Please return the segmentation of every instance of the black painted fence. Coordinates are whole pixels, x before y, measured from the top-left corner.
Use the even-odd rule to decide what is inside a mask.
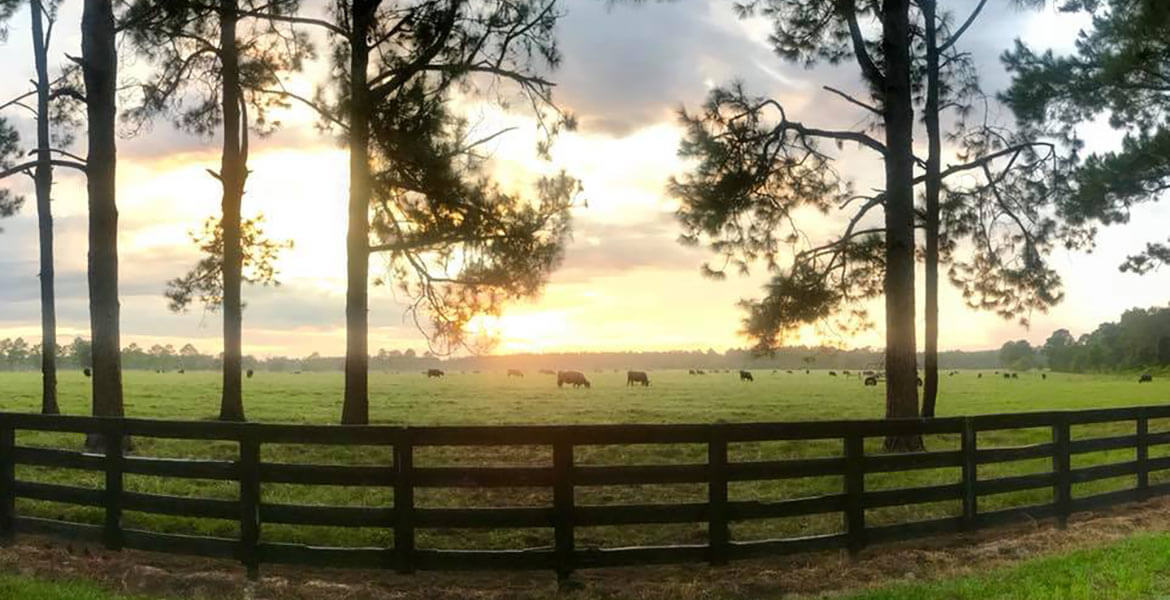
[[[1170,484],[1149,485],[1149,472],[1170,468],[1170,457],[1149,458],[1149,446],[1170,443],[1170,432],[1149,433],[1149,420],[1170,417],[1170,405],[1113,409],[987,415],[919,420],[875,420],[728,424],[427,427],[282,425],[250,423],[187,422],[0,413],[0,538],[9,539],[16,533],[45,534],[100,542],[112,549],[126,548],[236,559],[253,572],[263,563],[389,569],[550,569],[563,577],[580,568],[703,561],[721,565],[732,559],[842,548],[855,553],[870,544],[980,528],[1019,520],[1055,517],[1061,524],[1074,512],[1170,493]],[[707,522],[708,544],[615,548],[576,548],[573,528],[584,526]],[[550,547],[508,550],[444,550],[415,548],[415,531],[420,528],[512,528],[552,527],[555,543]],[[553,464],[542,467],[415,467],[412,450],[424,446],[496,446],[551,445]],[[548,507],[415,508],[414,489],[435,487],[551,487],[554,503]],[[706,444],[708,456],[706,464],[575,466],[574,448],[588,444]],[[336,548],[259,541],[262,523],[392,528],[395,545],[389,548]],[[389,507],[339,507],[261,503],[261,486],[266,483],[389,487],[395,502]],[[394,463],[386,466],[309,465],[261,462],[262,444],[386,445],[393,448]],[[656,484],[706,483],[706,503],[575,506],[574,486]],[[841,512],[844,532],[810,537],[748,541],[730,540],[729,522]],[[237,441],[237,461],[163,459],[122,455],[122,436]],[[829,475],[843,477],[841,493],[771,502],[728,500],[728,482],[786,479]],[[123,510],[239,521],[239,539],[175,535],[128,529],[121,525]],[[123,474],[239,481],[238,500],[219,500],[124,492]],[[843,456],[730,463],[727,445],[744,442],[841,439]],[[961,449],[904,454],[865,454],[864,439],[907,434],[958,434]],[[866,526],[866,509],[961,500],[960,516],[875,527]],[[105,455],[15,445],[16,431],[101,433],[107,441]],[[16,497],[104,508],[104,525],[74,523],[15,514]],[[950,484],[867,492],[866,474],[959,467],[960,479]],[[16,480],[16,464],[104,471],[104,490]],[[977,448],[978,432],[1024,428],[1051,428],[1051,442],[1015,447]],[[980,496],[1040,488],[1052,488],[1053,502],[987,512],[977,510]],[[979,480],[978,465],[1051,457],[1051,471]],[[1071,484],[1134,475],[1134,488],[1073,499]],[[1071,425],[1132,422],[1134,434],[1072,441]],[[1135,460],[1070,469],[1072,454],[1133,448]]]

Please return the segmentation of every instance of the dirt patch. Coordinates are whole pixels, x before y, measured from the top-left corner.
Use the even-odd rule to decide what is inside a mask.
[[[574,574],[574,590],[559,596],[579,600],[686,600],[740,598],[764,599],[822,595],[885,585],[899,581],[928,580],[972,573],[1032,557],[1106,545],[1136,532],[1170,531],[1170,498],[1161,498],[1106,510],[1075,514],[1064,531],[1048,521],[869,548],[854,561],[836,552],[738,562],[719,569],[702,565],[585,570]],[[193,600],[317,600],[533,600],[558,596],[555,578],[552,573],[422,573],[406,576],[387,572],[264,566],[259,581],[249,583],[237,563],[131,551],[116,552],[44,538],[21,537],[10,547],[0,549],[0,570],[41,578],[78,578],[92,580],[114,591]]]

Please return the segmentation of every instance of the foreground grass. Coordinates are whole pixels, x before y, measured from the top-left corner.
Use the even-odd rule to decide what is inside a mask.
[[[864,387],[858,377],[831,376],[825,371],[787,373],[756,370],[756,383],[741,383],[736,372],[691,376],[684,371],[651,372],[651,388],[625,387],[624,372],[589,373],[593,389],[557,389],[553,378],[531,372],[523,379],[506,378],[504,373],[453,373],[440,380],[430,380],[417,373],[372,373],[370,420],[385,424],[706,423],[720,421],[787,421],[881,417],[884,405],[884,387]],[[1133,377],[1026,373],[1014,380],[966,371],[942,379],[939,416],[1054,409],[1071,409],[1163,403],[1169,395],[1170,383],[1162,379],[1139,385]],[[341,373],[259,374],[245,382],[245,405],[251,421],[334,423],[341,412]],[[219,374],[206,372],[181,374],[132,371],[125,374],[127,415],[173,419],[206,419],[218,413]],[[552,464],[550,448],[506,445],[498,448],[437,447],[416,450],[416,466],[504,466]],[[419,529],[420,548],[514,548],[552,545],[552,529],[476,530]],[[499,489],[420,489],[415,493],[418,507],[550,506],[550,488],[503,488]],[[706,523],[696,524],[579,528],[578,547],[706,542]],[[706,462],[706,448],[696,444],[580,447],[575,458],[581,464],[670,464]],[[263,502],[357,506],[392,506],[391,489],[265,484]],[[703,484],[577,487],[577,504],[702,503],[707,493]],[[392,545],[392,531],[376,528],[346,528],[264,525],[263,540],[345,546]],[[391,464],[386,447],[326,447],[289,444],[263,446],[262,458],[267,461],[337,464]],[[736,482],[729,486],[730,500],[779,500],[840,492],[843,482],[839,475],[778,481]],[[733,523],[732,538],[743,540],[825,534],[842,530],[840,514]],[[841,456],[841,441],[732,444],[732,461]],[[127,512],[124,521],[128,528],[235,538],[239,529],[233,521],[182,518]],[[236,483],[126,476],[127,491],[226,499],[237,498]],[[236,444],[136,438],[136,455],[235,460]],[[0,410],[33,411],[39,410],[39,373],[4,373],[0,375]],[[869,525],[888,524],[960,514],[959,501],[867,510]],[[866,476],[867,490],[958,482],[958,467]],[[18,513],[100,524],[101,510],[52,503],[20,500]],[[101,488],[103,481],[99,472],[20,467],[19,479]],[[78,373],[61,374],[61,409],[68,414],[88,414],[88,380]],[[981,448],[1049,441],[1046,428],[980,433]],[[1052,492],[1042,489],[980,498],[980,511],[1049,502]],[[1051,462],[1045,459],[980,466],[980,479],[1047,471]],[[83,445],[81,435],[19,433],[19,445],[78,449]],[[1073,468],[1134,459],[1133,450],[1090,453],[1074,457]],[[1074,498],[1133,485],[1133,476],[1074,485]],[[1133,424],[1076,426],[1073,439],[1134,433]],[[930,450],[958,450],[958,435],[928,436]],[[1151,448],[1151,457],[1170,455],[1170,446]],[[867,440],[867,452],[880,452],[881,439]],[[1149,431],[1170,431],[1170,422],[1154,422]],[[1155,472],[1152,483],[1170,480]]]
[[[0,574],[0,599],[11,600],[149,600],[140,596],[127,596],[106,591],[91,583],[77,581],[59,582],[42,581],[13,575]]]
[[[921,584],[902,584],[845,597],[849,600],[994,600],[1001,599],[1024,600],[1094,600],[1105,599],[1120,600],[1170,597],[1170,537],[1165,534],[1141,534],[1109,546],[1026,561],[1020,564],[978,575]]]

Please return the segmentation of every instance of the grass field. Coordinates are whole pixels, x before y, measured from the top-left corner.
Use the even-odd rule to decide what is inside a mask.
[[[451,374],[440,380],[428,380],[420,374],[371,374],[371,421],[390,424],[703,423],[719,421],[781,421],[881,417],[884,388],[864,387],[856,377],[830,376],[824,371],[788,373],[757,370],[755,383],[741,383],[734,372],[692,376],[683,371],[651,372],[652,387],[624,387],[624,373],[589,373],[593,389],[557,389],[553,377],[531,373],[523,379],[508,379],[503,373]],[[966,371],[942,379],[939,416],[1053,409],[1070,409],[1164,403],[1170,395],[1170,381],[1138,385],[1134,376],[1093,376],[1026,373],[1014,380]],[[342,374],[259,374],[244,383],[247,416],[254,421],[332,423],[340,415]],[[218,413],[218,373],[178,373],[127,372],[125,378],[127,415],[177,419],[206,419]],[[578,547],[658,543],[704,543],[706,524],[579,528]],[[419,530],[418,547],[442,548],[543,546],[552,544],[552,529],[480,530]],[[490,449],[427,448],[416,450],[415,465],[548,465],[552,454],[547,448],[507,446]],[[377,506],[393,505],[391,489],[265,484],[262,495],[265,502]],[[588,446],[577,453],[581,464],[661,464],[705,462],[707,449],[700,445]],[[418,507],[550,505],[551,489],[506,488],[489,490],[419,489],[415,501]],[[578,487],[577,504],[609,504],[705,501],[706,490],[703,484]],[[391,532],[381,529],[264,525],[262,539],[346,546],[392,545]],[[346,464],[390,464],[386,447],[329,448],[298,445],[264,446],[264,461]],[[843,483],[838,475],[779,481],[731,483],[731,500],[775,500],[839,492]],[[732,524],[733,540],[831,533],[842,529],[839,514]],[[125,487],[129,491],[231,499],[238,493],[234,483],[127,475]],[[778,442],[731,445],[731,461],[841,455],[840,442]],[[126,512],[126,526],[158,531],[236,537],[235,522],[179,518]],[[234,459],[238,451],[234,443],[196,443],[173,440],[137,439],[134,453],[150,456]],[[32,412],[39,408],[39,379],[36,373],[0,373],[0,409]],[[959,468],[867,475],[867,490],[958,482]],[[867,511],[867,522],[876,525],[960,514],[958,501]],[[19,501],[18,512],[97,523],[102,518],[99,510],[43,502]],[[20,479],[101,487],[100,473],[23,467],[17,471]],[[88,379],[69,372],[61,380],[61,406],[65,413],[87,414]],[[1048,429],[980,433],[980,447],[1048,441]],[[982,497],[980,511],[1049,501],[1049,489]],[[981,479],[1048,470],[1047,459],[980,466]],[[21,433],[18,445],[80,448],[81,436]],[[1074,457],[1073,468],[1133,459],[1133,450],[1090,453]],[[1132,477],[1074,485],[1074,497],[1131,486]],[[1073,428],[1073,439],[1132,433],[1132,426],[1079,426]],[[959,440],[954,436],[928,436],[930,450],[958,449]],[[1150,432],[1170,430],[1170,422],[1151,422]],[[1170,447],[1154,447],[1151,457],[1170,455]],[[873,439],[867,451],[878,452],[881,440]],[[1151,482],[1165,481],[1154,473]]]

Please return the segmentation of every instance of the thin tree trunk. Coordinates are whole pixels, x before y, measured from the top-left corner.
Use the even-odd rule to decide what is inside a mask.
[[[89,241],[88,272],[93,371],[92,376],[93,412],[95,416],[124,416],[120,360],[117,237],[118,216],[116,204],[116,135],[115,131],[117,59],[112,0],[85,0],[82,19],[82,62],[87,101],[88,133],[87,182],[89,214]],[[90,436],[88,443],[100,443],[100,436]]]
[[[887,340],[886,353],[887,387],[886,418],[917,418],[918,414],[915,320],[915,271],[913,213],[913,116],[910,68],[910,49],[909,0],[886,0],[882,6],[883,37],[882,42],[885,67],[884,90],[884,108],[887,154],[885,158],[886,186],[886,278],[885,283]],[[885,446],[890,450],[908,451],[922,448],[921,436],[898,436],[887,438]]]
[[[368,424],[368,299],[370,175],[369,152],[369,120],[370,103],[367,79],[369,52],[367,39],[377,1],[354,1],[352,16],[350,83],[349,149],[350,153],[350,184],[348,206],[346,324],[345,390],[341,424]]]
[[[30,0],[30,11],[32,23],[33,49],[37,80],[37,165],[34,175],[38,219],[39,245],[42,342],[41,346],[42,390],[42,414],[59,414],[57,391],[55,288],[53,225],[51,203],[51,192],[53,177],[51,162],[49,126],[49,85],[46,42],[43,21],[43,8],[41,0]]]
[[[222,184],[221,225],[223,233],[223,332],[224,344],[222,374],[222,395],[219,419],[226,421],[245,421],[242,398],[242,321],[241,288],[242,257],[241,242],[241,208],[246,172],[246,160],[241,149],[241,129],[247,125],[241,122],[239,58],[236,36],[238,4],[236,0],[220,0],[220,35],[222,74],[223,141],[220,176]]]
[[[941,181],[939,177],[941,146],[939,115],[939,60],[936,27],[936,0],[919,0],[925,23],[927,83],[924,119],[928,138],[928,150],[925,185],[926,222],[925,233],[925,320],[924,393],[922,405],[922,417],[934,418],[939,383],[938,364],[938,300],[940,196]]]

